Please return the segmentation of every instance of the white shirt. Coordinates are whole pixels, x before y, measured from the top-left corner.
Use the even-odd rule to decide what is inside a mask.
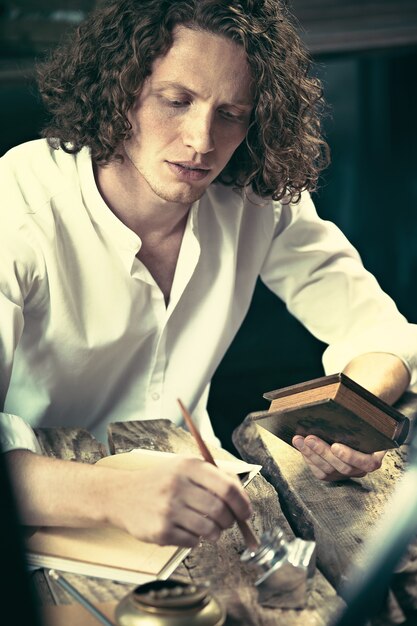
[[[206,409],[210,380],[246,314],[258,276],[286,303],[289,309],[316,337],[330,345],[323,355],[326,373],[340,371],[355,355],[371,351],[389,352],[399,356],[417,381],[417,326],[408,324],[371,275],[365,271],[357,253],[334,224],[319,219],[307,193],[296,206],[243,195],[216,183],[191,207],[167,308],[161,291],[144,265],[136,258],[142,240],[115,217],[100,195],[95,183],[90,156],[86,148],[75,156],[51,149],[43,139],[16,147],[0,160],[0,187],[3,199],[0,211],[0,400],[5,405],[1,416],[3,447],[37,449],[31,427],[82,426],[104,441],[108,424],[114,421],[164,418],[183,424],[176,398],[181,398],[193,415],[204,438],[215,439]]]

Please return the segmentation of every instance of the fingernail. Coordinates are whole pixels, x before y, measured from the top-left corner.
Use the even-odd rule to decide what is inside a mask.
[[[295,436],[293,439],[293,446],[300,451],[304,448],[304,441],[303,437],[299,436]]]
[[[316,450],[318,446],[317,442],[314,440],[308,440],[307,443],[308,447],[313,450]]]
[[[340,445],[336,443],[331,446],[331,450],[334,454],[338,455],[337,454],[341,453],[342,449]]]

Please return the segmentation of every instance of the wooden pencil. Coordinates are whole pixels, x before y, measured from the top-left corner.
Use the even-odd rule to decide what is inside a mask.
[[[178,399],[178,403],[185,421],[198,446],[201,453],[205,461],[206,461],[217,467],[216,463],[211,453],[194,424],[190,414],[180,399]],[[245,541],[247,548],[252,551],[256,550],[259,546],[259,542],[254,533],[247,522],[243,520],[236,520],[239,528]]]

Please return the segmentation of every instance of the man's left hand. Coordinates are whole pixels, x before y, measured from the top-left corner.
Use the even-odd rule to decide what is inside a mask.
[[[330,481],[345,480],[351,478],[359,478],[380,468],[386,451],[380,451],[372,453],[363,453],[352,449],[345,445],[338,443],[330,445],[314,435],[309,435],[305,438],[298,435],[292,439],[293,446],[300,451],[306,463],[316,478],[326,481]]]

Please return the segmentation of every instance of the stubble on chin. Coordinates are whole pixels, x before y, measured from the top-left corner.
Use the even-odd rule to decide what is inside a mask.
[[[206,187],[202,189],[194,189],[190,188],[182,190],[170,190],[168,185],[164,186],[160,184],[153,184],[148,180],[147,182],[151,189],[158,197],[167,202],[183,204],[192,204],[201,198],[204,194],[206,190]]]
[[[196,188],[186,184],[177,182],[165,183],[159,180],[152,174],[147,172],[146,168],[142,168],[135,161],[129,153],[129,150],[125,143],[124,148],[125,157],[128,161],[131,167],[139,174],[140,178],[153,193],[162,200],[172,203],[187,204],[192,204],[201,198],[209,185],[208,184],[201,188]]]

